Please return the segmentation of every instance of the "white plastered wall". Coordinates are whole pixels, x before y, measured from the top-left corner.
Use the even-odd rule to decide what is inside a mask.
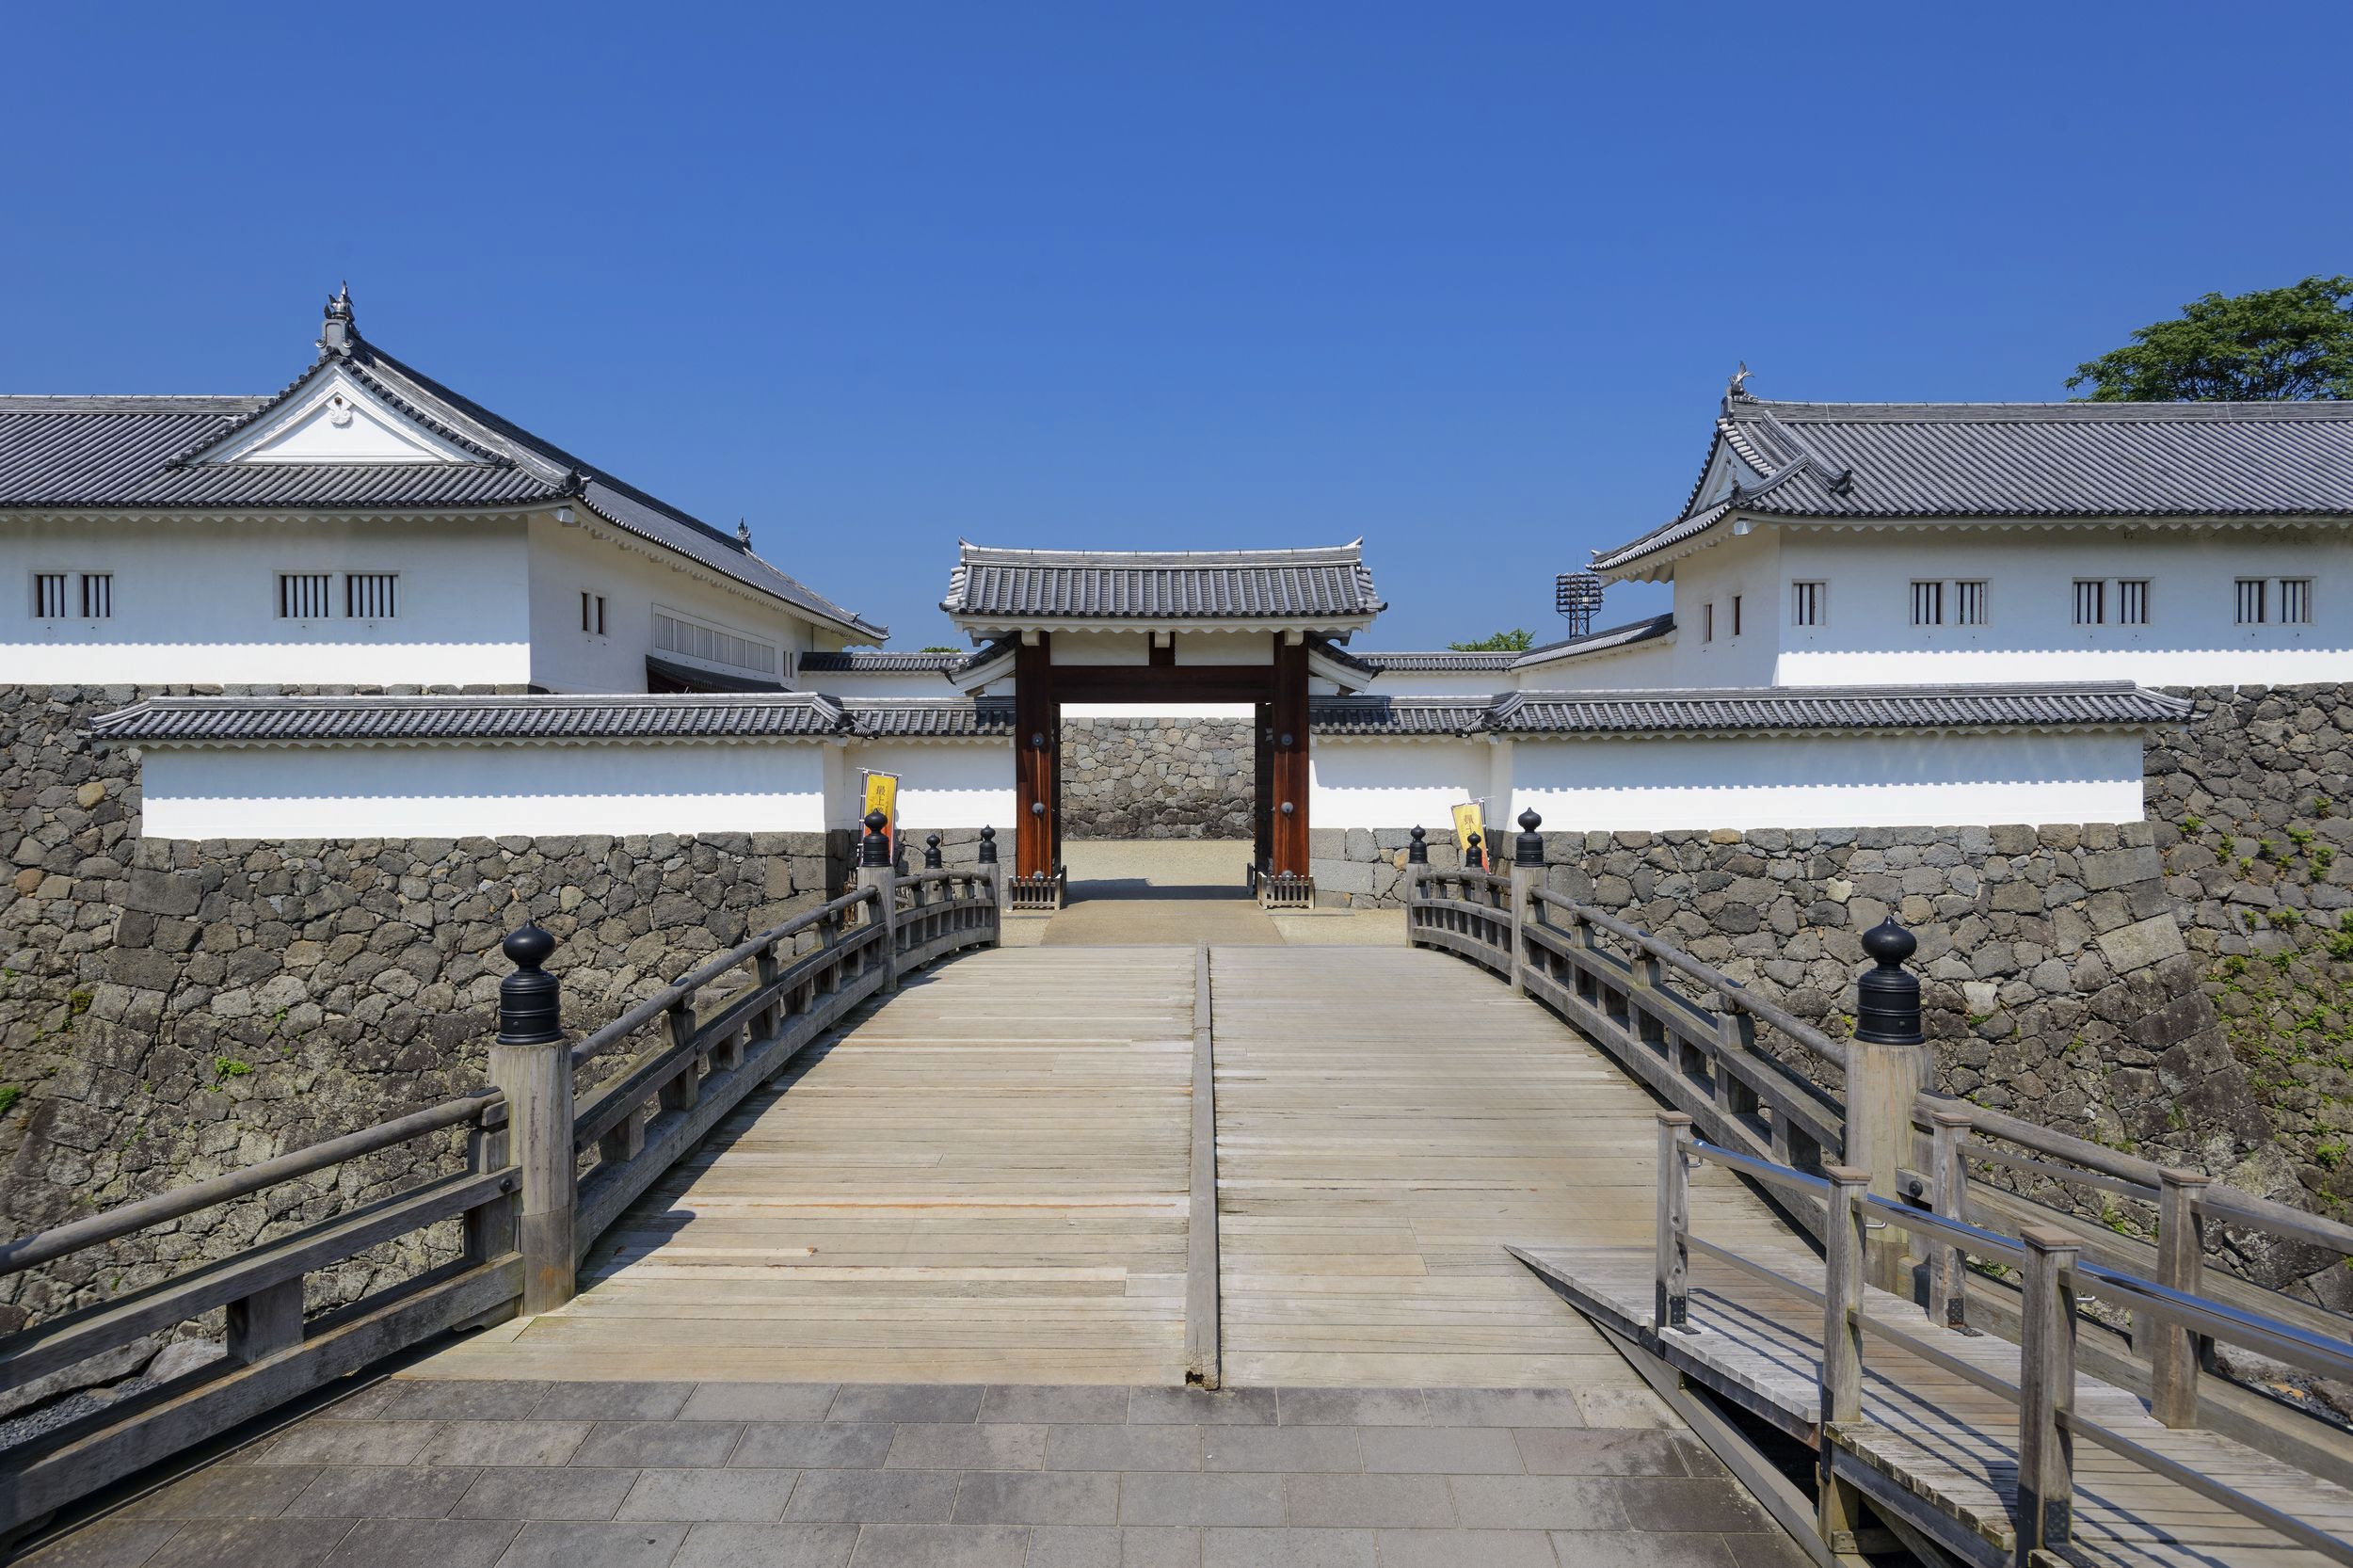
[[[2006,732],[1993,734],[1516,740],[1508,818],[1530,806],[1543,816],[1547,830],[1588,831],[1895,826],[2139,821],[2142,815],[2142,737],[2131,732],[2053,733]]]
[[[2097,528],[1788,530],[1774,616],[1783,643],[1777,683],[1808,685],[2128,680],[2153,686],[2353,680],[2353,536],[2341,530],[2182,531],[2110,525]],[[2235,624],[2235,578],[2275,579],[2285,577],[2313,578],[2313,622],[2304,626]],[[1982,627],[1915,628],[1909,623],[1912,581],[1944,581],[1949,617],[1955,580],[1988,583],[1988,622]],[[1788,582],[1812,578],[1829,584],[1826,625],[1812,629],[1789,627]],[[2114,625],[2118,579],[2148,579],[2152,619],[2146,627]],[[2073,625],[2073,581],[2092,577],[2107,583],[2108,626]],[[1676,613],[1683,615],[1688,561],[1677,566]]]
[[[1483,740],[1404,740],[1316,736],[1310,749],[1310,824],[1313,829],[1402,828],[1419,824],[1441,836],[1448,827],[1453,805],[1493,793],[1495,744]],[[1487,815],[1496,816],[1491,799]]]
[[[861,803],[861,774],[869,771],[894,774],[899,779],[899,820],[914,829],[996,827],[1009,843],[1016,817],[1013,750],[1007,739],[951,742],[852,742],[841,753],[840,776],[826,802],[826,825],[848,828],[857,821]]]
[[[142,761],[143,833],[150,838],[260,840],[743,832],[814,832],[825,827],[824,744],[800,741],[742,744],[198,748],[148,747]]]
[[[512,518],[379,521],[13,518],[0,522],[0,670],[8,681],[42,684],[522,685],[533,680],[523,523]],[[276,615],[279,572],[330,572],[330,602],[341,610],[344,572],[398,572],[397,616],[382,621],[282,620]],[[51,571],[69,573],[69,602],[77,609],[81,572],[112,573],[112,616],[103,620],[36,620],[31,578]]]

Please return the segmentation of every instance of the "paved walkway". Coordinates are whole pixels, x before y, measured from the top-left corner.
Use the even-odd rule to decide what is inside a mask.
[[[364,1388],[32,1554],[29,1568],[1607,1568],[1611,1565],[1800,1568],[1804,1560],[1701,1446],[1645,1412],[1561,1391],[1255,1389],[1212,1395],[1169,1387],[719,1383],[459,1383],[388,1380]]]

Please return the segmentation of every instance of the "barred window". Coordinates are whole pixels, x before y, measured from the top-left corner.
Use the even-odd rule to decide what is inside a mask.
[[[81,615],[86,619],[102,619],[111,617],[111,573],[83,573],[80,580]]]
[[[2261,579],[2239,579],[2236,583],[2236,622],[2241,625],[2263,624],[2267,620],[2267,581]]]
[[[1793,582],[1792,624],[1801,628],[1824,625],[1826,613],[1826,584],[1819,581]]]
[[[1713,641],[1714,632],[1714,603],[1710,601],[1703,605],[1703,623],[1702,639],[1704,643]]]
[[[36,618],[46,619],[64,618],[68,614],[68,573],[35,573],[33,579],[33,612]]]
[[[1912,624],[1918,626],[1934,626],[1944,624],[1944,583],[1932,581],[1913,581],[1911,585],[1911,607]]]
[[[2118,583],[2118,622],[2126,625],[2148,625],[2150,613],[2150,582],[2146,580],[2122,580]]]
[[[773,646],[656,611],[656,649],[772,675],[776,669],[776,652]]]
[[[1736,594],[1731,597],[1731,635],[1737,639],[1742,633],[1742,595]]]
[[[278,577],[278,614],[280,618],[299,619],[322,619],[331,616],[330,593],[332,578],[330,573],[280,573]]]
[[[1955,622],[1960,625],[1981,626],[1987,624],[1988,584],[1984,580],[1959,581],[1955,584]]]
[[[584,632],[601,635],[605,631],[605,597],[584,589],[581,594],[581,628]]]
[[[2106,606],[2105,583],[2102,580],[2074,580],[2074,623],[2078,625],[2099,625],[2105,623]]]
[[[2279,582],[2279,621],[2284,624],[2306,624],[2312,621],[2312,579],[2283,579]]]
[[[397,573],[350,573],[345,576],[345,616],[350,618],[374,620],[394,618],[397,613]]]

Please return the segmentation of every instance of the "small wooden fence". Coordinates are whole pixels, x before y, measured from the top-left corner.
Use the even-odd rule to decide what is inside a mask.
[[[2083,1224],[2077,1209],[2125,1198],[2157,1236],[2149,1242],[2107,1225],[2086,1228],[2082,1248],[2101,1267],[2144,1273],[2169,1289],[2205,1294],[2315,1336],[2343,1336],[2342,1317],[2203,1266],[2227,1226],[2353,1256],[2353,1227],[2189,1173],[2172,1170],[2019,1118],[1932,1093],[1932,1058],[1922,1033],[1918,983],[1900,968],[1917,943],[1891,920],[1861,937],[1875,966],[1863,976],[1856,1035],[1840,1041],[1655,935],[1545,887],[1540,817],[1529,811],[1505,869],[1447,871],[1428,866],[1418,829],[1409,856],[1408,940],[1475,963],[1571,1022],[1722,1150],[1812,1175],[1835,1164],[1865,1171],[1873,1199],[2015,1235],[2029,1224]],[[2138,1304],[2128,1341],[2087,1340],[2087,1363],[2101,1375],[2162,1401],[2175,1415],[2353,1480],[2353,1447],[2236,1388],[2201,1384],[2181,1368],[2182,1342]],[[1929,1289],[1955,1313],[1965,1291],[1980,1322],[2015,1335],[2022,1320],[2016,1288],[1961,1265],[1949,1247],[1905,1247],[1906,1232],[1875,1224],[1865,1255],[1872,1285],[1925,1301]],[[1775,1187],[1774,1201],[1818,1239],[1827,1218],[1814,1187]],[[2033,1182],[2057,1201],[1968,1178],[1970,1165]]]
[[[0,1452],[0,1549],[61,1507],[344,1375],[445,1332],[548,1309],[569,1298],[578,1262],[600,1233],[735,1105],[870,999],[927,964],[1000,939],[999,867],[944,870],[934,838],[922,872],[902,876],[887,863],[862,866],[856,889],[753,936],[684,975],[575,1046],[561,1028],[557,979],[541,968],[556,943],[533,926],[508,936],[504,949],[519,968],[502,984],[500,1035],[489,1050],[490,1087],[286,1155],[0,1245],[0,1276],[32,1269],[406,1143],[465,1128],[463,1168],[146,1288],[0,1338],[0,1392],[225,1309],[226,1357]],[[463,1222],[456,1256],[345,1304],[305,1316],[304,1277],[451,1219]],[[574,1068],[636,1043],[651,1036],[608,1081],[575,1100]]]

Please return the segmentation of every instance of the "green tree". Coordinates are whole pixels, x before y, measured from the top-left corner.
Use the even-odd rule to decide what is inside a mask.
[[[2353,277],[2313,277],[2290,286],[2226,296],[2212,292],[2184,306],[2180,319],[2156,323],[2132,332],[2133,344],[2081,364],[2065,384],[2072,389],[2089,383],[2089,401],[2346,399],[2353,394]]]
[[[1533,632],[1526,629],[1514,629],[1510,631],[1498,632],[1480,640],[1449,643],[1449,649],[1457,651],[1525,651],[1533,646]]]

